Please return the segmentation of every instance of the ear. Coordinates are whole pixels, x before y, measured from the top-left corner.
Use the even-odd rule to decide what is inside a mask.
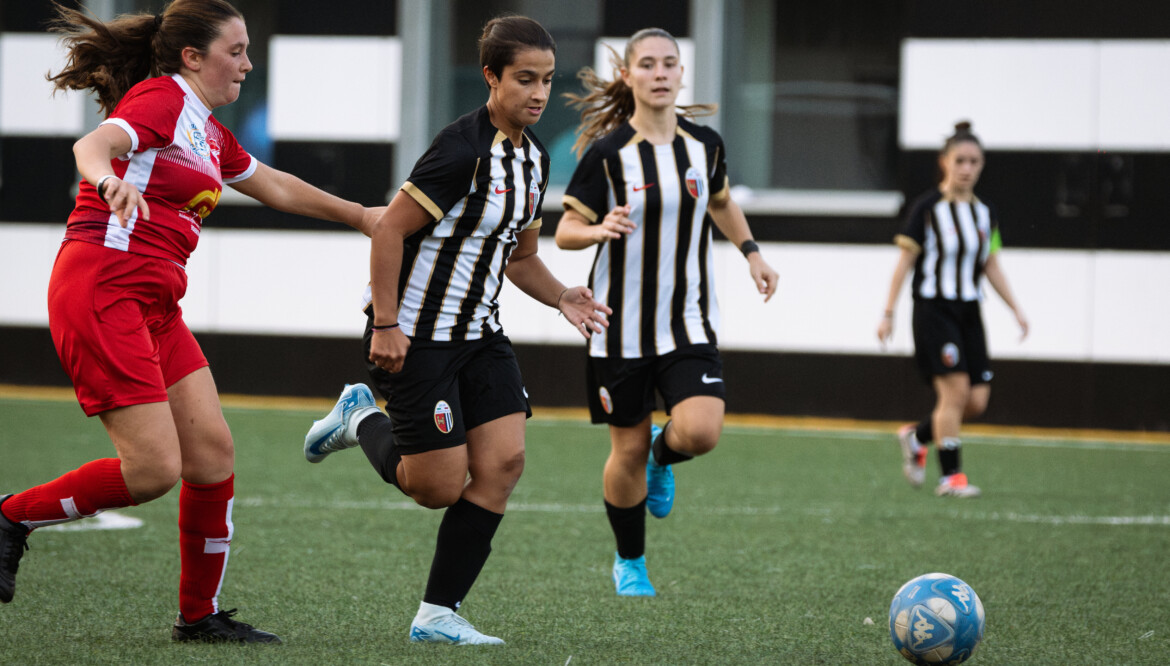
[[[623,82],[628,87],[632,87],[630,84],[630,72],[626,67],[622,67],[619,71],[620,76]]]
[[[194,71],[199,71],[202,62],[203,54],[193,47],[189,46],[183,48],[180,54],[183,65],[188,69]]]
[[[487,65],[482,68],[484,78],[490,88],[496,88],[499,84],[499,79],[491,70]]]

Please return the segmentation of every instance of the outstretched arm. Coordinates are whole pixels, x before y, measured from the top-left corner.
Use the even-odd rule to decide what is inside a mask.
[[[588,339],[592,333],[601,333],[608,324],[606,317],[613,313],[609,307],[593,299],[591,290],[583,286],[565,287],[549,270],[537,254],[539,230],[531,229],[519,232],[517,246],[510,255],[505,271],[506,277],[525,293],[539,302],[557,309]]]
[[[709,203],[708,209],[717,227],[737,248],[743,250],[745,242],[751,241],[754,247],[754,242],[749,225],[742,210],[730,197],[729,195],[718,200],[714,200]],[[763,258],[760,251],[756,248],[746,253],[751,276],[759,292],[764,295],[766,303],[774,295],[778,282],[778,274]]]
[[[233,184],[234,189],[280,211],[346,224],[370,237],[374,224],[385,210],[385,207],[366,208],[357,203],[342,199],[313,186],[293,175],[270,167],[262,163],[258,163],[256,171],[248,178]]]

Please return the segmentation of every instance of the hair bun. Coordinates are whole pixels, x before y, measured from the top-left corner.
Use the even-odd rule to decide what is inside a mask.
[[[972,125],[970,121],[964,120],[956,123],[954,127],[956,134],[963,134],[970,133]]]

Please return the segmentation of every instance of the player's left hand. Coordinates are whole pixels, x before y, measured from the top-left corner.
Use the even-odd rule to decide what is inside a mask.
[[[612,315],[612,309],[604,304],[593,299],[592,291],[584,286],[566,288],[558,299],[557,308],[587,340],[594,333],[602,333],[608,325],[608,315]]]
[[[763,258],[759,252],[753,252],[748,256],[749,268],[752,279],[756,283],[759,293],[765,296],[765,302],[769,301],[775,292],[778,284],[778,274]]]

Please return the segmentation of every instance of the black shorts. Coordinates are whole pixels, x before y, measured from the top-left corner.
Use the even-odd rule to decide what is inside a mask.
[[[592,423],[605,423],[619,427],[630,427],[642,422],[655,408],[655,389],[662,396],[667,414],[681,401],[694,396],[709,396],[724,399],[726,395],[720,355],[714,344],[702,344],[680,348],[661,356],[637,358],[589,358],[587,365],[587,387]]]
[[[387,402],[386,410],[393,424],[393,430],[400,453],[407,455],[462,445],[467,441],[466,432],[480,425],[517,412],[531,416],[531,410],[516,358],[509,340],[503,333],[495,333],[479,340],[444,342],[413,338],[401,372],[391,374],[368,362],[371,338],[368,321],[364,345],[368,370],[373,384]]]
[[[979,301],[918,300],[914,303],[912,324],[915,347],[915,358],[921,375],[928,384],[933,382],[934,377],[957,372],[968,373],[971,385],[991,382],[993,375],[990,365]]]

